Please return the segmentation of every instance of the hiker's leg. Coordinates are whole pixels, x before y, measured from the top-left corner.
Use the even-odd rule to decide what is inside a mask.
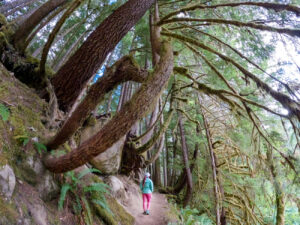
[[[148,193],[150,194],[147,194],[147,210],[149,210],[150,206],[150,202],[152,197],[152,193]]]
[[[147,194],[142,194],[143,200],[143,206],[144,212],[147,210],[146,205],[147,198]]]

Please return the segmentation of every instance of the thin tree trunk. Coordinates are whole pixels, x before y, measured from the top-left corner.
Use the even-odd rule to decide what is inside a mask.
[[[23,4],[11,9],[11,10],[4,12],[3,15],[7,17],[14,14],[16,12],[29,5],[34,4],[32,3],[39,1],[37,0],[31,0]],[[27,11],[26,15],[28,13]]]
[[[25,50],[28,46],[30,43],[41,29],[53,19],[61,12],[66,8],[63,6],[61,6],[52,13],[46,18],[45,19],[45,20],[40,23],[38,27],[34,30],[26,40],[25,42],[22,50],[25,51]]]
[[[179,129],[181,138],[181,142],[183,158],[187,180],[187,189],[183,204],[184,207],[186,207],[191,199],[192,195],[193,185],[192,176],[189,164],[188,155],[188,147],[186,142],[184,129],[182,121],[182,116],[183,115],[179,114]]]
[[[40,62],[39,69],[40,74],[44,74],[45,72],[45,67],[47,59],[48,53],[53,42],[57,34],[67,19],[75,10],[77,8],[80,6],[81,2],[80,0],[74,0],[74,1],[62,16],[55,26],[51,32],[45,45],[44,46]]]
[[[213,148],[210,134],[208,125],[205,117],[201,109],[200,109],[203,119],[204,126],[206,133],[206,135],[208,146],[209,151],[211,159],[211,163],[213,178],[214,188],[215,198],[216,216],[216,225],[221,225],[220,216],[220,206],[219,193],[218,189],[217,172],[214,155],[213,150]],[[199,103],[201,104],[200,97],[198,94]]]
[[[285,223],[285,196],[283,188],[279,178],[278,177],[275,164],[273,161],[273,155],[271,147],[268,147],[267,154],[267,160],[269,168],[270,169],[273,180],[274,188],[275,188],[276,202],[277,209],[276,214],[276,225],[284,225]]]
[[[22,23],[16,31],[13,37],[13,40],[15,47],[20,48],[25,42],[27,38],[36,26],[50,13],[58,7],[62,5],[68,1],[66,0],[49,0],[41,6],[29,17]]]
[[[44,162],[46,167],[52,172],[59,173],[69,171],[86,163],[99,154],[105,151],[127,133],[135,122],[139,120],[150,110],[154,103],[161,93],[168,81],[173,70],[173,51],[171,46],[168,42],[163,42],[161,59],[153,73],[134,95],[130,101],[124,105],[120,111],[96,134],[86,141],[76,149],[58,158],[52,158],[50,157],[46,158]]]
[[[173,143],[173,150],[172,148],[173,152],[172,165],[172,170],[170,182],[169,182],[168,186],[173,186],[174,184],[174,182],[176,174],[175,172],[177,171],[174,169],[174,165],[177,155],[177,142],[178,140],[174,133],[172,135],[173,139],[172,137]]]
[[[77,107],[71,115],[66,121],[62,127],[52,140],[46,145],[50,149],[56,149],[60,145],[67,141],[75,132],[82,124],[87,117],[95,108],[104,97],[106,93],[107,93],[120,83],[129,80],[134,80],[138,82],[142,82],[145,80],[148,73],[147,72],[136,67],[132,61],[130,57],[125,56],[108,69],[105,75],[98,79],[98,80],[95,84],[91,86],[86,96],[83,100]]]
[[[13,23],[15,23],[17,27],[18,26],[24,22],[36,9],[39,6],[34,6],[36,7],[33,7],[27,10],[27,12],[26,12],[20,16],[19,16],[13,20]],[[27,3],[26,5],[22,6],[20,6],[20,9],[24,8],[25,6],[33,4],[36,0],[32,0],[32,1]],[[8,16],[14,13],[15,12],[11,13],[11,11],[10,11],[8,15],[5,16]],[[18,8],[17,8],[13,10],[12,11],[18,11]]]
[[[160,187],[162,186],[161,181],[161,169],[160,156],[159,158],[160,154],[155,161],[155,171],[154,182],[155,186],[159,186]],[[155,148],[159,149],[159,148],[164,145],[160,145],[158,142],[155,146]]]
[[[137,22],[141,18],[154,2],[154,0],[129,0],[115,11],[101,23],[83,44],[67,62],[61,67],[52,81],[58,100],[61,110],[68,111],[86,84],[90,77],[94,75],[107,56],[124,36]]]
[[[9,2],[7,2],[0,7],[0,13],[3,14],[4,14],[10,10],[11,10],[17,7],[32,1],[33,0],[16,0],[14,1],[7,3]]]

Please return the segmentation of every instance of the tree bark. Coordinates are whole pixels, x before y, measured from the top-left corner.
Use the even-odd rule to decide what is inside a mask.
[[[84,39],[88,32],[87,31],[83,33],[82,33],[72,45],[68,48],[66,52],[61,59],[57,61],[55,60],[56,62],[53,68],[54,68],[54,71],[58,71],[65,62],[69,59],[71,55],[74,51],[74,49],[76,50],[81,41]]]
[[[0,7],[0,13],[3,14],[4,14],[10,10],[11,10],[17,7],[32,1],[33,0],[17,0],[13,1],[9,3],[6,2],[5,4]]]
[[[179,128],[181,139],[182,152],[183,156],[183,160],[185,168],[185,171],[187,179],[187,189],[183,204],[184,207],[186,207],[191,199],[192,195],[193,185],[192,176],[189,164],[188,155],[188,147],[186,142],[184,129],[182,121],[182,116],[183,115],[179,114]]]
[[[154,181],[155,186],[159,186],[160,188],[162,186],[161,179],[161,164],[159,154],[154,164],[155,164],[154,170],[155,172],[153,179],[154,178],[153,182]],[[163,145],[161,141],[158,143],[156,143],[155,148],[157,148],[158,149],[163,147]]]
[[[280,181],[280,178],[278,178],[277,169],[273,159],[273,155],[271,147],[268,147],[267,152],[267,162],[273,179],[274,189],[275,189],[276,203],[277,208],[276,215],[276,225],[284,225],[285,223],[285,196],[284,191],[282,187],[282,185]]]
[[[24,22],[36,9],[38,6],[39,5],[37,5],[33,7],[28,8],[28,10],[21,15],[14,19],[13,22],[14,24],[15,22],[16,26],[18,26]],[[32,1],[25,4],[21,6],[10,11],[5,15],[6,17],[13,14],[14,13],[21,9],[22,9],[28,5],[32,5],[37,0],[32,0]]]
[[[212,143],[208,125],[205,117],[201,109],[200,109],[203,119],[204,127],[206,132],[206,136],[208,145],[208,147],[211,159],[211,164],[213,177],[214,189],[215,198],[216,216],[216,225],[221,225],[220,216],[220,203],[218,187],[217,174],[217,170],[214,155]],[[198,94],[199,103],[201,104],[200,98]]]
[[[89,139],[76,149],[58,158],[52,158],[50,157],[46,158],[44,162],[46,167],[52,172],[59,173],[69,171],[84,164],[99,154],[105,151],[127,133],[135,122],[140,119],[152,108],[153,104],[161,93],[168,81],[173,70],[173,51],[171,46],[169,43],[165,42],[162,47],[162,51],[161,59],[154,71],[147,79],[147,80],[134,95],[130,101],[124,105],[124,106],[99,132]]]
[[[74,0],[74,1],[70,6],[65,12],[59,20],[55,25],[55,26],[49,35],[49,36],[46,43],[45,44],[43,49],[39,67],[40,73],[42,75],[44,75],[45,71],[45,66],[47,59],[48,53],[53,42],[57,34],[60,30],[64,23],[67,19],[81,3],[81,0]]]
[[[93,76],[106,57],[124,36],[137,22],[151,6],[154,2],[154,0],[130,0],[120,7],[102,22],[83,44],[67,62],[61,67],[52,81],[58,100],[61,110],[68,111],[91,76]]]
[[[36,0],[30,0],[32,1],[27,1],[27,2],[23,4],[11,9],[11,10],[4,12],[3,15],[7,17],[14,14],[16,12],[22,9],[22,8],[32,4],[38,1]],[[26,14],[29,12],[24,13]]]
[[[23,46],[22,47],[21,51],[25,51],[28,46],[30,43],[41,29],[53,19],[61,12],[65,9],[65,5],[64,5],[60,7],[53,12],[46,18],[45,19],[45,20],[40,23],[38,27],[34,30],[26,40]]]
[[[55,136],[46,146],[50,149],[56,149],[60,145],[67,141],[75,132],[82,124],[87,117],[95,108],[100,101],[102,101],[106,93],[110,91],[120,83],[125,81],[132,80],[139,82],[143,82],[146,78],[148,74],[147,72],[136,67],[132,61],[131,57],[125,56],[117,62],[110,68],[106,71],[105,75],[98,79],[98,81],[93,85],[89,89],[86,96],[83,100],[77,107],[71,115],[66,121],[60,130]]]
[[[16,31],[13,37],[14,46],[19,49],[23,44],[29,35],[38,24],[50,13],[58,7],[62,5],[68,1],[66,0],[49,0],[41,6],[29,17],[22,23]]]

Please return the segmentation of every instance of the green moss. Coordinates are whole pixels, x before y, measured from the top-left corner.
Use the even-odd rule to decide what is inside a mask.
[[[28,183],[34,186],[37,184],[38,178],[35,172],[27,163],[22,160],[14,166],[14,170],[17,177],[21,178],[21,179],[26,181]]]
[[[117,225],[119,224],[124,225],[133,225],[135,220],[134,217],[130,214],[120,205],[116,199],[114,199],[110,194],[105,195],[105,197],[107,202],[108,208],[112,211],[110,212],[104,208],[97,204],[93,203],[96,213],[107,225]],[[103,199],[99,195],[99,193],[92,193],[91,199],[99,200]],[[92,180],[95,182],[102,182],[95,178],[95,179]]]
[[[188,73],[188,69],[183,67],[175,67],[174,66],[173,71],[179,74],[184,74]]]
[[[93,205],[95,209],[97,215],[108,225],[118,225],[118,221],[115,219],[114,215],[109,212],[109,211],[97,204],[93,202]],[[94,192],[91,197],[93,199],[101,199],[98,193]]]
[[[8,41],[6,35],[2,32],[0,32],[0,49],[2,46],[6,46],[8,43]]]
[[[123,225],[130,225],[134,224],[135,218],[130,214],[119,204],[117,200],[110,196],[107,196],[106,198],[109,206],[111,210],[114,214],[114,218],[120,223]]]
[[[7,21],[5,16],[2,14],[0,14],[0,24],[3,25],[7,25]]]
[[[12,204],[8,202],[4,201],[4,200],[0,195],[0,224],[16,224],[17,221],[16,221],[19,216],[19,215],[15,206]]]

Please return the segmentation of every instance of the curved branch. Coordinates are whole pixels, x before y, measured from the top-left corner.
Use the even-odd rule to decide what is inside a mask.
[[[280,28],[273,27],[254,23],[250,22],[243,22],[235,20],[215,19],[202,19],[190,18],[180,17],[178,18],[173,18],[159,22],[158,25],[162,25],[170,23],[183,22],[205,22],[219,24],[226,24],[235,26],[240,27],[248,27],[264,31],[268,31],[273,32],[285,34],[292,36],[300,37],[300,29]]]
[[[208,5],[198,4],[180,9],[170,13],[162,18],[160,21],[163,21],[175,15],[177,15],[181,13],[189,11],[193,11],[197,9],[212,9],[220,7],[229,7],[248,6],[256,6],[261,7],[267,9],[272,9],[276,11],[282,11],[284,10],[289,11],[294,13],[298,16],[300,16],[300,8],[294,5],[290,5],[274,3],[262,2],[239,2],[235,3],[229,3],[212,5]]]
[[[139,69],[136,64],[130,56],[125,56],[117,61],[114,65],[107,69],[104,75],[93,85],[89,89],[86,96],[71,115],[65,122],[63,126],[51,141],[47,145],[48,149],[56,149],[60,145],[67,141],[76,131],[82,124],[87,117],[103,99],[106,93],[110,91],[119,84],[123,82],[130,81],[142,82],[145,81],[148,74],[147,71]]]
[[[130,101],[126,103],[118,113],[96,134],[86,141],[76,149],[73,150],[69,153],[58,158],[50,158],[52,157],[45,158],[44,163],[49,170],[56,173],[60,173],[72,170],[84,164],[99,154],[105,151],[129,131],[135,122],[143,117],[151,108],[151,107],[166,85],[170,77],[173,70],[173,51],[170,43],[164,42],[162,45],[161,58],[152,75],[149,76],[147,80],[134,95]]]
[[[267,84],[254,75],[254,74],[247,70],[237,62],[225,55],[194,39],[186,37],[170,32],[163,31],[161,34],[167,36],[172,37],[181,41],[190,43],[215,54],[224,60],[231,63],[232,64],[237,68],[246,76],[250,78],[255,82],[257,86],[268,93],[276,100],[281,103],[281,105],[285,108],[300,121],[300,104],[295,101],[288,96],[282,93],[276,91]]]
[[[221,94],[224,93],[233,96],[237,98],[243,102],[246,102],[250,104],[254,105],[267,111],[273,114],[284,118],[288,118],[288,116],[276,112],[263,105],[259,104],[258,103],[245,98],[239,95],[237,91],[229,84],[225,78],[217,69],[213,64],[209,62],[209,61],[205,56],[188,44],[186,45],[194,52],[198,55],[203,58],[203,59],[208,65],[219,77],[227,86],[228,88],[232,90],[232,92],[231,92],[224,90],[214,90]],[[187,76],[199,85],[205,85],[200,83],[193,78],[187,74],[185,75]],[[207,90],[208,87],[207,86],[203,89]],[[210,92],[213,94],[216,94],[212,92]]]
[[[57,34],[64,23],[67,19],[81,3],[81,0],[77,0],[72,4],[70,6],[60,19],[56,24],[54,28],[50,34],[46,43],[44,46],[40,62],[40,74],[44,75],[45,71],[45,66],[47,59],[48,53],[53,42]]]
[[[138,153],[136,154],[141,154],[147,151],[155,144],[157,140],[161,138],[161,137],[166,131],[171,121],[174,112],[173,108],[168,114],[167,118],[163,125],[161,127],[159,131],[146,143],[140,147],[139,147],[134,150]]]
[[[163,112],[167,102],[169,96],[171,92],[172,91],[170,91],[167,96],[164,104],[162,107],[162,108],[155,121],[143,134],[135,138],[132,138],[131,141],[136,142],[138,142],[140,140],[151,131],[152,131],[154,127],[160,119],[161,116]]]

